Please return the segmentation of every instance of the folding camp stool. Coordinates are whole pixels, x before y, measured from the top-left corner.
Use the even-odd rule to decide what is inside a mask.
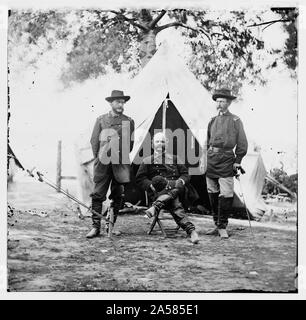
[[[159,217],[161,213],[160,211],[159,213],[155,215],[151,224],[150,227],[149,231],[147,233],[150,235],[157,224],[159,226],[160,230],[165,238],[168,237],[167,231],[168,232],[177,233],[180,228],[180,226],[176,226],[175,228],[165,228],[165,227],[161,221],[166,219],[162,219]]]
[[[171,232],[177,233],[180,228],[180,226],[176,226],[175,228],[165,228],[161,220],[165,220],[166,219],[162,219],[160,216],[163,210],[160,211],[160,212],[155,215],[154,215],[152,223],[151,223],[149,231],[147,233],[149,236],[153,231],[157,224],[159,226],[160,230],[165,238],[169,236],[168,235],[166,231]],[[148,198],[146,193],[146,204],[149,208],[150,205],[149,204]]]

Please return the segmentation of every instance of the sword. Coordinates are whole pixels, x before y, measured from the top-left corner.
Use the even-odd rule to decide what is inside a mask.
[[[97,212],[90,207],[85,204],[75,197],[73,196],[69,193],[60,188],[60,193],[64,194],[66,196],[70,199],[87,209],[87,210],[93,214],[93,213],[100,217],[103,220],[110,223],[112,226],[113,224],[113,222],[109,219],[105,217],[101,214]],[[38,181],[43,182],[51,187],[56,190],[58,190],[57,186],[43,175],[41,172],[37,171],[36,173],[38,177]],[[35,177],[31,171],[27,170],[27,171],[31,177],[35,178]]]

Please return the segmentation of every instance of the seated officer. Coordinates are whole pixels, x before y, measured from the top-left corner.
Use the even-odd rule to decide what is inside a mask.
[[[179,196],[183,194],[185,189],[185,184],[189,182],[190,178],[186,167],[182,164],[178,164],[177,157],[166,152],[166,136],[160,132],[153,136],[153,142],[154,154],[144,159],[139,168],[136,177],[136,182],[145,192],[146,190],[151,201],[154,201],[152,207],[145,213],[149,216],[156,214],[163,208],[166,208],[171,214],[178,225],[190,236],[192,243],[198,243],[199,241],[198,235],[192,222],[188,218],[180,200]],[[157,179],[157,175],[163,177],[163,179]],[[154,189],[158,186],[158,190]],[[152,179],[154,183],[152,185]]]

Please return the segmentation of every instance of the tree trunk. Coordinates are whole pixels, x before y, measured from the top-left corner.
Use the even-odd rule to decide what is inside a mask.
[[[152,57],[156,51],[156,35],[154,31],[155,30],[150,30],[150,31],[144,34],[140,45],[140,54],[141,64],[143,68]]]

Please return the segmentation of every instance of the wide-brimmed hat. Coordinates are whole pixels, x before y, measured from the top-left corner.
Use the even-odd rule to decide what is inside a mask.
[[[130,96],[125,96],[123,91],[118,90],[114,90],[111,92],[111,96],[104,98],[109,102],[111,102],[117,99],[122,99],[126,101],[128,101],[130,98]]]
[[[214,101],[218,98],[226,98],[232,100],[237,99],[235,98],[237,97],[232,95],[230,90],[226,88],[223,88],[215,90],[214,94],[213,94],[212,98]]]

